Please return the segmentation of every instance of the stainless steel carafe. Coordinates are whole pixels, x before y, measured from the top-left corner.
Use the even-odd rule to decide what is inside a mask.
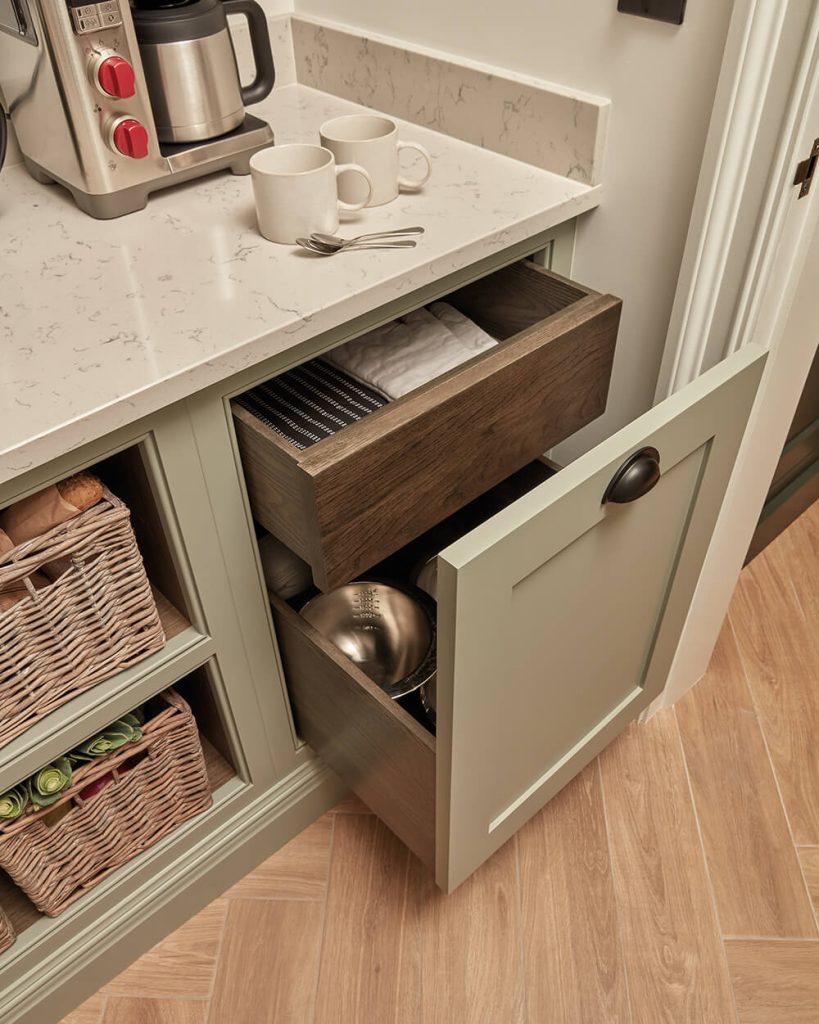
[[[274,85],[274,68],[266,17],[256,0],[134,0],[133,18],[159,141],[170,143],[194,142],[218,137],[237,128],[244,121],[246,105],[259,102],[269,94]],[[241,14],[247,19],[256,73],[251,85],[242,87],[227,19],[227,14]]]

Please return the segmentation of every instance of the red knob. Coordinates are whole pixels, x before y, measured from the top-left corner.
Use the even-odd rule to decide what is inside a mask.
[[[134,69],[128,61],[119,56],[110,56],[101,61],[97,70],[97,78],[100,86],[104,92],[113,97],[124,99],[132,97],[135,93],[135,78]]]
[[[124,155],[134,159],[140,159],[148,156],[148,133],[144,126],[135,119],[125,118],[116,125],[113,131],[113,142],[115,149]]]

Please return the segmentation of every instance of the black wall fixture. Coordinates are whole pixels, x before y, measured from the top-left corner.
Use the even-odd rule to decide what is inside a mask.
[[[686,0],[618,0],[618,11],[675,24],[682,24],[684,19],[686,4]]]

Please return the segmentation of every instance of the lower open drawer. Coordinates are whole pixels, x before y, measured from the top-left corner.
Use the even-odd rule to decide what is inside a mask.
[[[304,738],[423,861],[434,866],[438,886],[449,892],[485,861],[663,690],[724,496],[762,370],[765,354],[743,350],[552,476],[521,473],[486,495],[488,517],[453,533],[445,522],[437,557],[437,733],[434,739],[405,709],[397,705],[285,603],[274,601],[274,620],[298,728]],[[458,513],[468,518],[474,505]]]
[[[272,595],[272,609],[283,664],[300,734],[336,771],[358,795],[424,863],[435,869],[436,740],[416,699],[408,702],[420,711],[420,722],[399,702],[391,699],[333,644],[284,601]],[[420,563],[552,476],[557,468],[545,458],[530,464],[423,535],[374,569],[373,578],[407,583]]]
[[[281,599],[273,598],[273,615],[298,729],[304,740],[326,760],[350,787],[426,865],[435,868],[435,737],[396,702],[391,699],[332,644]]]

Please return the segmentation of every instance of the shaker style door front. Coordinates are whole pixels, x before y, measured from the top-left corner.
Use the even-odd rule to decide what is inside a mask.
[[[436,878],[441,888],[450,892],[493,853],[634,718],[663,688],[740,445],[765,362],[765,352],[750,347],[739,352],[632,423],[446,549],[438,559],[438,660],[436,764]]]

